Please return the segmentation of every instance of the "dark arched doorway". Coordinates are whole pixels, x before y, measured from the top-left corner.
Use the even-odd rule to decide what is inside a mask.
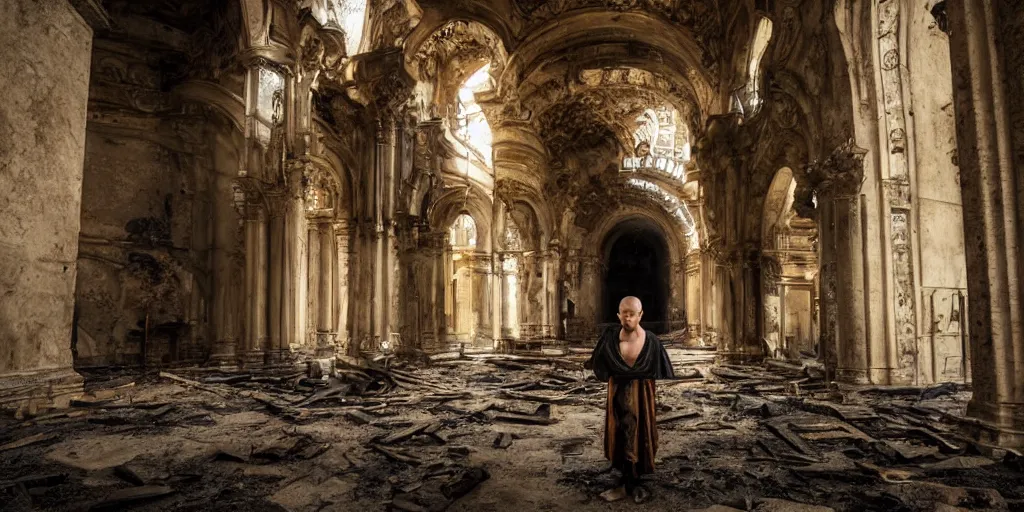
[[[642,301],[644,310],[641,326],[656,333],[664,333],[667,329],[667,306],[669,294],[669,262],[667,246],[664,235],[652,222],[636,219],[622,222],[615,227],[605,239],[602,249],[604,274],[603,287],[603,310],[601,320],[607,323],[618,323],[616,315],[620,299],[630,295],[637,296]]]

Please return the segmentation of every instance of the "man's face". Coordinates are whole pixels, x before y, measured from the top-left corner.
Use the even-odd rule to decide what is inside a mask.
[[[642,316],[642,310],[640,310],[631,304],[627,303],[627,304],[620,305],[618,316],[623,329],[627,332],[631,332],[636,329]]]

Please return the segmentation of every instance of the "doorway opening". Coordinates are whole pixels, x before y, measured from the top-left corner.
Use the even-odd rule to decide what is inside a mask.
[[[640,219],[631,219],[616,225],[606,238],[602,248],[604,274],[603,283],[601,322],[613,324],[618,322],[617,315],[619,302],[624,297],[632,295],[641,299],[644,312],[641,324],[644,328],[658,334],[666,333],[668,329],[667,314],[670,272],[667,242],[661,230],[651,222]]]

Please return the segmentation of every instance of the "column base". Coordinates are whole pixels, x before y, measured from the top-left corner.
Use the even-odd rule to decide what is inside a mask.
[[[241,355],[241,362],[247,367],[258,367],[263,365],[265,361],[265,354],[263,350],[250,350]]]
[[[288,349],[276,349],[266,351],[264,360],[266,365],[275,365],[287,363],[291,361],[292,355],[291,351]]]
[[[72,399],[80,398],[84,393],[84,378],[71,368],[61,369],[35,370],[0,374],[0,408],[9,409],[27,408],[31,409],[68,408]]]
[[[316,332],[316,344],[315,354],[317,358],[333,357],[336,352],[336,341],[337,337],[336,333],[330,332]]]
[[[223,340],[215,343],[208,362],[212,365],[224,367],[237,367],[238,363],[238,356],[236,351],[237,345],[237,340]]]
[[[835,378],[837,382],[852,384],[869,384],[870,382],[868,375],[868,371],[865,369],[837,368],[835,374]]]
[[[980,441],[1006,448],[1024,449],[1024,404],[992,403],[981,402],[973,399],[968,403],[967,413],[969,417],[965,419],[965,428],[972,436]]]

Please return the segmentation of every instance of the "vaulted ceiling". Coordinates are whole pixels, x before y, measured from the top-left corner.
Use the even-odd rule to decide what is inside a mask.
[[[490,61],[497,84],[496,94],[504,106],[499,119],[489,119],[497,129],[506,121],[521,123],[527,120],[544,141],[548,152],[587,148],[612,142],[631,150],[632,121],[641,109],[662,104],[672,104],[690,124],[702,125],[706,116],[723,112],[729,105],[723,97],[746,79],[735,60],[744,60],[757,11],[752,0],[419,0],[411,10],[409,1],[377,6],[375,32],[395,32],[403,13],[410,32],[403,42],[409,71],[420,80],[434,78],[446,63],[465,65]]]

